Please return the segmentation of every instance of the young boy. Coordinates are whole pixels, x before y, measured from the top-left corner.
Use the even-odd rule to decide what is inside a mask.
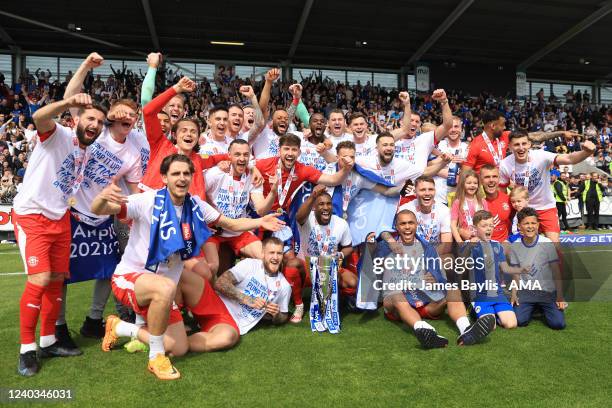
[[[474,261],[470,282],[472,304],[478,318],[487,314],[495,314],[500,325],[505,328],[516,328],[517,320],[511,304],[504,295],[502,273],[518,274],[529,271],[529,267],[519,268],[512,267],[507,264],[502,245],[498,242],[491,239],[494,226],[494,217],[489,211],[481,210],[474,213],[473,224],[476,230],[476,235],[467,246],[471,251],[471,256]]]
[[[533,312],[537,309],[541,309],[544,315],[546,323],[551,329],[560,330],[565,328],[565,320],[563,312],[567,305],[563,298],[563,289],[560,277],[559,259],[554,245],[550,239],[538,235],[539,223],[537,212],[532,208],[526,207],[517,214],[521,238],[511,245],[510,256],[509,260],[511,265],[518,266],[526,264],[531,265],[530,271],[514,277],[516,284],[520,281],[523,286],[519,288],[517,297],[517,287],[512,288],[512,302],[519,326],[527,326],[532,317]]]
[[[525,187],[521,186],[517,186],[510,192],[510,201],[514,211],[515,211],[515,215],[512,222],[511,234],[508,238],[508,242],[513,242],[520,238],[520,234],[519,234],[517,218],[516,214],[528,205],[529,198],[528,191]]]

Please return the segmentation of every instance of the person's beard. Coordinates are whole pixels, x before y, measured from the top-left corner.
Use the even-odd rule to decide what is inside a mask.
[[[85,133],[85,126],[83,126],[80,122],[77,126],[75,133],[76,133],[79,143],[84,146],[88,146],[94,143],[97,137],[97,136],[92,139],[88,139]]]

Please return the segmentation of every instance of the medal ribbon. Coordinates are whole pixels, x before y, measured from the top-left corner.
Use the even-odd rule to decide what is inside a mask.
[[[277,175],[277,187],[278,199],[279,207],[282,207],[284,203],[288,193],[295,171],[295,166],[292,167],[287,179],[283,187],[281,187],[282,181],[282,168],[281,170],[282,163],[279,157],[276,175]]]
[[[494,160],[496,165],[499,165],[502,158],[503,153],[502,144],[500,140],[497,140],[497,152],[495,152],[495,150],[489,138],[484,131],[482,134],[484,140],[487,145],[489,151],[493,157]]]
[[[246,179],[247,177],[246,172],[242,174],[240,179],[238,182],[239,189],[236,189],[235,186],[236,181],[233,176],[234,172],[232,166],[230,166],[230,182],[228,188],[230,195],[230,218],[238,219],[240,214],[238,212],[241,207],[242,201],[242,194],[246,187]]]

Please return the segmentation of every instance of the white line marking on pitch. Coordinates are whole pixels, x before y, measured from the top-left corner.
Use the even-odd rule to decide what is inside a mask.
[[[0,273],[0,276],[10,276],[21,275],[25,275],[25,272],[10,272],[8,273]]]

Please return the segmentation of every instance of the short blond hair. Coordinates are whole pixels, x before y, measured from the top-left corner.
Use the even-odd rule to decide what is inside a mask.
[[[510,198],[515,197],[522,195],[523,197],[527,199],[529,198],[528,189],[523,186],[517,186],[513,188],[510,193]]]

